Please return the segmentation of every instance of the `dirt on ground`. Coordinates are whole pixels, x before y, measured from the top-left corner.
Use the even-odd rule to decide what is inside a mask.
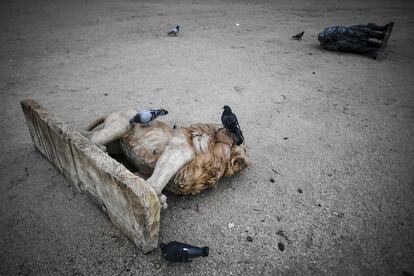
[[[276,1],[100,1],[93,0],[45,1],[1,1],[0,6],[0,89],[1,93],[0,124],[0,274],[143,275],[414,275],[414,90],[414,1],[321,1],[290,0]],[[127,239],[85,195],[79,193],[34,149],[20,106],[20,100],[34,98],[54,114],[75,128],[83,128],[95,117],[130,107],[139,109],[166,108],[170,113],[160,120],[183,126],[199,122],[219,122],[223,105],[228,104],[237,115],[247,144],[252,167],[237,177],[225,179],[215,188],[194,197],[168,197],[169,208],[161,213],[160,242],[177,241],[210,247],[210,256],[185,264],[168,264],[162,258],[159,249],[145,256]],[[396,21],[384,60],[380,62],[365,56],[332,52],[320,49],[317,34],[327,26],[369,23],[385,24]],[[178,23],[180,30],[178,37],[169,37],[165,34]],[[302,41],[291,40],[291,36],[305,30]]]

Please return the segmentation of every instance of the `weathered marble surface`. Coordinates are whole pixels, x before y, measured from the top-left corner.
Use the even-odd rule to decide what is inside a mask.
[[[35,100],[23,100],[21,104],[34,145],[44,156],[51,163],[80,191],[87,194],[108,216],[112,223],[124,233],[145,253],[155,249],[158,245],[160,214],[160,204],[157,196],[153,189],[141,178],[133,174],[127,169],[78,132],[70,128],[66,124],[49,113],[47,109],[42,107]]]

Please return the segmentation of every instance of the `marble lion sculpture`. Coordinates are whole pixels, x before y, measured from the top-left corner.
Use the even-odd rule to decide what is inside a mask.
[[[125,156],[129,163],[138,170],[139,174],[151,175],[146,181],[157,193],[164,208],[167,208],[166,197],[162,193],[164,188],[176,194],[183,195],[195,195],[208,188],[214,187],[222,176],[229,177],[249,167],[251,163],[246,152],[246,147],[244,143],[238,146],[234,142],[230,133],[219,124],[194,124],[188,127],[171,128],[166,124],[156,119],[148,124],[136,124],[131,126],[129,121],[138,111],[131,109],[120,112],[116,112],[104,117],[99,118],[89,125],[82,133],[99,146],[111,153],[121,154]]]

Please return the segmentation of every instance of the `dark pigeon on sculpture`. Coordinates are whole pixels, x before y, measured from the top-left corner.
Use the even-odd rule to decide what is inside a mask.
[[[168,113],[168,111],[164,109],[156,109],[158,110],[150,109],[152,110],[147,110],[138,112],[133,118],[129,120],[129,122],[131,125],[135,123],[146,124],[147,124],[155,119],[160,116],[169,114]]]
[[[382,45],[384,42],[386,32],[391,32],[393,24],[393,22],[391,22],[383,26],[379,26],[373,23],[370,23],[366,25],[354,25],[349,27],[341,26],[334,26],[326,28],[318,35],[318,39],[322,47],[329,50],[335,51],[348,52],[368,55],[376,59]]]
[[[234,135],[232,135],[235,141],[236,145],[239,145],[243,143],[244,139],[242,132],[239,125],[238,120],[235,114],[234,114],[229,106],[225,105],[223,108],[224,110],[222,114],[221,120],[224,127],[229,130],[229,132],[233,134]]]
[[[304,31],[302,31],[302,32],[297,34],[293,36],[292,35],[292,39],[299,40],[301,40],[304,34]]]
[[[175,28],[171,29],[169,33],[168,34],[168,35],[173,36],[177,36],[177,35],[179,32],[180,27],[177,25]]]

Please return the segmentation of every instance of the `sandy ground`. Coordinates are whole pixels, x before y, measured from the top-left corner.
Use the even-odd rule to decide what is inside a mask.
[[[0,6],[0,87],[1,91],[0,224],[0,274],[147,275],[272,275],[276,274],[355,275],[413,275],[414,271],[414,134],[414,2],[410,1],[255,1],[220,1],[207,3],[195,1],[63,1],[1,1]],[[174,240],[211,247],[211,256],[186,264],[168,264],[161,257],[159,249],[145,256],[109,222],[105,216],[84,195],[76,193],[65,179],[34,149],[18,101],[29,97],[36,99],[53,113],[76,128],[82,128],[94,117],[128,107],[138,108],[161,107],[171,111],[165,121],[182,125],[198,122],[219,122],[223,104],[229,104],[238,116],[254,166],[240,176],[220,182],[218,187],[195,197],[169,197],[169,209],[162,212],[160,241],[166,242]],[[374,22],[384,24],[392,20],[396,22],[385,60],[380,62],[361,56],[328,52],[318,48],[317,34],[326,26]],[[166,31],[178,23],[182,28],[179,37],[166,37]],[[302,30],[306,31],[303,41],[290,40],[290,36]],[[285,245],[281,252],[278,243]]]

